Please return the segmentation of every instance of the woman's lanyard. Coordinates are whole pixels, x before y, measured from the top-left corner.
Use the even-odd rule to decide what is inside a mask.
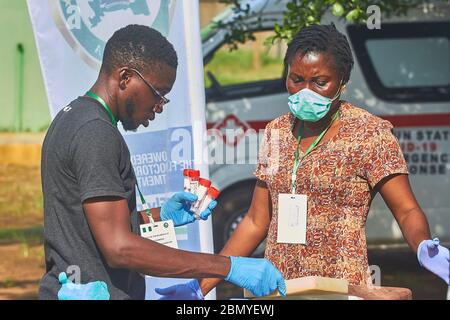
[[[88,96],[99,102],[104,108],[107,112],[113,125],[117,128],[117,122],[109,107],[105,101],[99,96],[91,91],[87,91],[86,94]],[[136,181],[136,185],[143,208],[148,216],[149,216],[150,222],[154,224],[154,220],[152,216],[151,211],[147,204],[143,195]]]
[[[324,130],[314,141],[307,149],[301,159],[299,159],[300,143],[304,128],[304,121],[302,121],[299,132],[297,149],[296,150],[296,156],[294,164],[291,178],[292,180],[292,194],[295,194],[296,188],[296,178],[298,169],[301,162],[319,143],[328,130],[334,122],[339,116],[339,111],[337,111],[332,118],[331,122],[330,123]]]

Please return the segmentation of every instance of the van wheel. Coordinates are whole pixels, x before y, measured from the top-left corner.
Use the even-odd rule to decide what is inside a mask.
[[[247,213],[251,203],[254,187],[254,181],[252,181],[240,186],[230,188],[219,196],[218,203],[212,214],[213,221],[214,243],[214,249],[216,253],[220,252],[239,224]],[[255,251],[252,256],[259,257],[264,255],[265,240]]]

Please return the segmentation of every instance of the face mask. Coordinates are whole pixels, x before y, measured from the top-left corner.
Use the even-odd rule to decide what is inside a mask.
[[[291,113],[299,119],[305,121],[312,122],[316,122],[323,118],[329,111],[332,103],[339,95],[341,90],[341,82],[338,91],[335,96],[335,97],[331,99],[323,96],[307,88],[303,89],[296,93],[288,97],[288,103]]]

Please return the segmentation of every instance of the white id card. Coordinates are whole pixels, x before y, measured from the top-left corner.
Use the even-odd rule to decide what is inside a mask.
[[[278,229],[277,242],[280,243],[306,244],[306,233],[307,211],[307,196],[298,194],[278,194]]]
[[[164,221],[161,221],[153,223],[144,224],[140,225],[141,235],[143,237],[159,243],[173,248],[178,249],[178,246],[174,226],[172,220],[168,220]]]

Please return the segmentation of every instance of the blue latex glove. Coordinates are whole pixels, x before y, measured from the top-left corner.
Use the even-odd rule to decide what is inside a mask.
[[[155,288],[155,292],[163,296],[158,300],[203,300],[204,297],[199,286],[199,282],[197,280],[193,280],[183,284],[179,284],[164,288]]]
[[[58,293],[58,300],[110,300],[110,295],[107,288],[107,284],[103,281],[99,281],[91,282],[87,284],[75,284],[68,280],[66,273],[63,272],[59,274],[59,281],[62,286]]]
[[[177,192],[163,204],[160,211],[160,217],[162,221],[169,220],[173,220],[175,226],[181,226],[192,222],[196,220],[194,213],[190,209],[192,203],[196,201],[198,197],[195,194],[187,192]],[[200,219],[207,220],[212,211],[217,204],[217,201],[212,201],[209,205],[207,209],[200,214]]]
[[[424,267],[433,273],[441,278],[449,285],[450,279],[450,254],[448,249],[444,247],[439,245],[439,240],[440,239],[436,238],[432,240],[424,240],[420,243],[418,247],[417,254],[418,260],[421,266]]]
[[[230,256],[231,264],[230,270],[225,280],[251,291],[256,296],[265,296],[270,294],[278,288],[279,293],[284,297],[286,294],[286,288],[284,278],[277,268],[274,267],[273,264],[266,259],[256,258],[236,257]]]

